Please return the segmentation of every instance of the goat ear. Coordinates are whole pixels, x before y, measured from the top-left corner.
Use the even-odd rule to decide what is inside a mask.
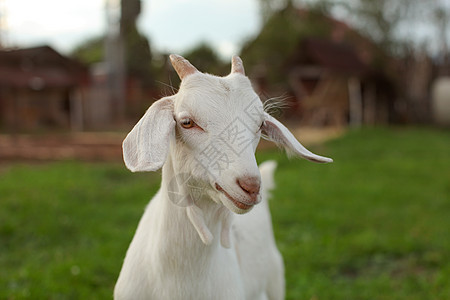
[[[306,159],[314,162],[321,163],[329,163],[334,161],[331,158],[323,157],[315,154],[306,149],[293,135],[283,124],[265,112],[265,120],[262,129],[262,133],[266,135],[268,139],[276,143],[284,148],[287,152],[293,153]]]
[[[123,143],[123,156],[125,164],[132,172],[143,171],[155,171],[161,168],[165,161],[168,153],[170,142],[174,137],[175,125],[176,123],[173,116],[173,102],[171,98],[164,98],[153,103],[143,116],[126,137]]]

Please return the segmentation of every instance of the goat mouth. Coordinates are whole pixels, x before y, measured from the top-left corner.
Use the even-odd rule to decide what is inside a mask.
[[[234,198],[229,195],[220,185],[216,183],[215,185],[216,189],[224,194],[236,207],[242,210],[248,210],[252,208],[254,206],[252,205],[246,204],[234,199]]]

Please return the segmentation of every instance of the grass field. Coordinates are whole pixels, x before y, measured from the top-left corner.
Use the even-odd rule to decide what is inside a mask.
[[[277,159],[279,167],[275,176],[278,186],[270,203],[277,242],[286,262],[287,299],[450,299],[450,132],[436,129],[406,128],[385,129],[380,128],[349,132],[344,137],[313,148],[317,153],[334,157],[335,164],[320,165],[297,159],[289,160],[278,150],[270,150],[258,154],[258,160]],[[75,162],[60,162],[39,165],[13,164],[0,168],[0,299],[109,299],[125,253],[146,203],[159,186],[160,173],[132,174],[120,164],[94,164]]]

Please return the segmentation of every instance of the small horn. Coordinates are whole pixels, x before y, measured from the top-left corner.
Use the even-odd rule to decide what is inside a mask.
[[[233,56],[232,59],[232,64],[231,73],[239,73],[243,75],[245,75],[245,72],[242,60],[241,59],[239,56]]]
[[[199,72],[190,62],[183,57],[179,55],[172,54],[169,56],[171,61],[172,65],[180,78],[182,80],[187,76],[197,72]]]

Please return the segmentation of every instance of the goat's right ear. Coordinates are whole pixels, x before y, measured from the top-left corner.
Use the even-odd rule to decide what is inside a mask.
[[[319,163],[329,163],[334,161],[330,158],[320,156],[313,153],[306,149],[294,136],[283,124],[271,116],[267,113],[264,113],[265,117],[265,120],[262,127],[262,131],[265,136],[270,140],[274,142],[284,148],[288,153],[292,153],[299,156],[311,161]]]
[[[173,100],[170,98],[162,98],[151,105],[144,115],[126,137],[123,143],[123,156],[125,164],[132,172],[143,171],[155,171],[161,168],[167,158],[170,142],[174,138],[175,126],[176,123],[173,116]]]

